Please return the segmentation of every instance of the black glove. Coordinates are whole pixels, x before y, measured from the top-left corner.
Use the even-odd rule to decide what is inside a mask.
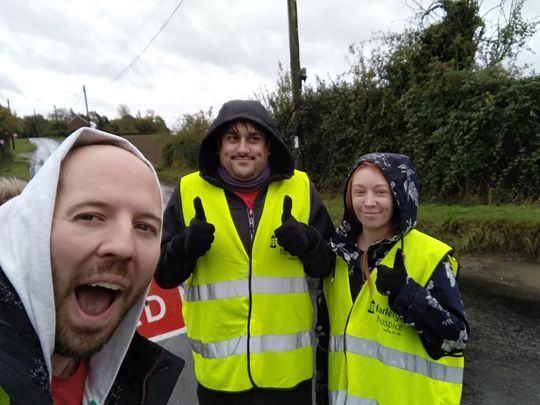
[[[301,256],[313,249],[314,249],[320,237],[317,231],[310,226],[297,221],[291,214],[292,204],[292,200],[289,195],[285,195],[283,202],[282,225],[274,231],[278,244],[291,254],[295,256]]]
[[[195,197],[193,201],[195,212],[195,217],[191,220],[188,228],[186,228],[183,239],[184,256],[193,258],[197,258],[205,254],[209,250],[214,239],[214,233],[215,229],[214,225],[206,222],[205,212],[204,211],[200,197]]]
[[[394,265],[393,269],[388,268],[387,266],[381,265],[377,266],[378,271],[377,272],[376,287],[379,292],[384,295],[389,296],[389,299],[393,300],[399,293],[404,284],[406,283],[407,275],[403,259],[402,250],[398,249],[395,256]]]

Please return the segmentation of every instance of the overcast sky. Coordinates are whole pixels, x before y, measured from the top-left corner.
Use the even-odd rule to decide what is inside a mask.
[[[71,108],[76,112],[85,113],[83,84],[86,88],[89,110],[116,119],[118,105],[126,104],[134,116],[139,110],[144,116],[148,109],[163,117],[171,128],[181,115],[214,108],[214,116],[223,102],[235,98],[252,98],[257,91],[274,89],[278,76],[278,65],[280,61],[288,71],[290,67],[286,0],[46,0],[0,0],[0,104],[6,106],[8,98],[11,108],[20,116],[36,113],[47,115],[57,108]],[[347,52],[349,45],[367,40],[376,32],[400,32],[413,14],[412,1],[400,0],[297,0],[301,66],[307,67],[308,83],[313,83],[316,76],[332,79],[348,70]],[[525,53],[521,58],[540,72],[540,36],[538,33],[529,44],[538,54]],[[527,0],[524,13],[528,17],[540,16],[540,0]],[[498,1],[484,0],[483,12]],[[489,15],[497,18],[496,11]],[[168,24],[160,31],[170,16]]]

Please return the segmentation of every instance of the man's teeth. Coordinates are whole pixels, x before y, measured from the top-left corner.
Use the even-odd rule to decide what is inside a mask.
[[[117,285],[105,282],[97,282],[95,283],[90,283],[89,286],[94,287],[100,287],[109,289],[114,291],[118,291],[122,288]]]

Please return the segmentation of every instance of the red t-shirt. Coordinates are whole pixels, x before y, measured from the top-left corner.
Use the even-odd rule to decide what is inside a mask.
[[[80,361],[79,367],[72,376],[65,378],[57,377],[53,376],[51,388],[54,405],[68,405],[81,404],[82,402],[84,387],[86,378],[88,371],[88,361],[85,359]]]
[[[245,203],[250,210],[253,209],[254,203],[259,191],[249,192],[241,192],[235,191],[235,195],[236,193]]]

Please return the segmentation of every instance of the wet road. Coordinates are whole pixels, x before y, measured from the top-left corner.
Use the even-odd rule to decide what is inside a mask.
[[[460,284],[471,331],[471,338],[465,357],[465,367],[463,404],[477,405],[504,405],[508,404],[523,405],[540,404],[540,263],[527,263],[514,261],[473,258],[465,262],[460,278]]]
[[[42,166],[45,161],[53,151],[57,148],[59,144],[56,140],[48,138],[29,138],[29,141],[36,146],[36,148],[32,156],[32,160],[30,166],[30,178],[32,178],[35,174]]]

